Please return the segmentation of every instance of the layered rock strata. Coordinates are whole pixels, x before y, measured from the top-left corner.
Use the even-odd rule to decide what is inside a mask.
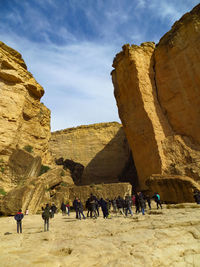
[[[184,15],[179,21],[175,23],[170,31],[162,37],[158,45],[151,43],[144,43],[140,46],[130,45],[123,46],[123,51],[118,54],[115,58],[113,64],[112,78],[115,90],[114,91],[121,120],[129,143],[131,148],[138,175],[141,188],[145,188],[145,182],[152,174],[189,176],[198,183],[200,183],[200,170],[199,166],[200,150],[200,140],[199,138],[200,126],[198,117],[200,113],[200,82],[198,74],[200,67],[200,58],[199,54],[200,48],[200,5],[197,5],[191,12]]]
[[[67,129],[61,131],[53,132],[50,141],[50,150],[54,158],[57,159],[63,158],[66,164],[71,166],[81,166],[83,171],[82,177],[75,179],[76,184],[82,185],[102,183],[109,183],[118,182],[123,174],[123,181],[126,181],[126,167],[130,159],[130,155],[131,153],[121,124],[115,122],[111,123],[103,123]],[[133,164],[132,169],[132,181],[138,179]],[[130,165],[128,169],[130,174]],[[74,176],[73,172],[71,176]]]
[[[3,168],[3,178],[7,177],[7,185],[12,182],[8,180],[12,175],[12,170],[9,169],[8,163],[17,149],[30,148],[32,151],[33,156],[37,156],[41,157],[43,162],[47,162],[49,158],[48,149],[48,143],[50,136],[50,112],[40,101],[40,100],[44,93],[44,89],[36,82],[31,73],[27,71],[26,65],[20,54],[0,41],[0,159],[1,163],[4,163]]]

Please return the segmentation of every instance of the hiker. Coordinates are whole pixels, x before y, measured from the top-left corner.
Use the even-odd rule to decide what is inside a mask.
[[[139,196],[138,191],[135,196],[135,204],[136,210],[136,214],[140,212],[140,205],[139,200]]]
[[[151,199],[149,195],[145,195],[144,199],[147,201],[149,209],[151,210]]]
[[[68,216],[70,216],[70,206],[68,202],[66,205],[66,207]]]
[[[46,204],[46,206],[42,214],[42,217],[44,221],[44,231],[49,231],[49,219],[51,214],[50,213],[50,209],[49,204]]]
[[[77,208],[78,198],[76,197],[73,202],[73,207],[76,213],[76,219],[78,219],[78,212]]]
[[[124,201],[119,195],[116,200],[117,208],[119,212],[123,215],[124,215],[123,207],[124,205]]]
[[[52,204],[51,209],[51,218],[55,218],[54,217],[55,212],[56,214],[57,208],[55,205],[56,204]]]
[[[79,198],[77,202],[77,206],[78,216],[81,221],[81,214],[83,217],[83,219],[86,219],[85,215],[83,213],[83,206],[81,201],[80,200]]]
[[[125,214],[127,217],[128,213],[128,211],[131,215],[132,217],[133,215],[133,213],[131,208],[132,206],[132,200],[130,196],[128,194],[125,198]]]
[[[99,216],[99,201],[96,197],[96,211],[98,218]]]
[[[139,205],[141,209],[142,213],[142,215],[145,215],[145,202],[142,192],[139,192],[138,195]]]
[[[21,209],[20,209],[16,215],[15,214],[14,218],[17,222],[17,233],[22,233],[22,220],[24,217],[24,216]]]
[[[103,218],[108,218],[109,212],[108,213],[107,203],[102,197],[99,202],[100,205],[103,213]]]
[[[90,218],[94,217],[93,216],[94,214],[94,216],[97,220],[96,206],[97,198],[92,194],[91,193],[89,200],[90,214]]]
[[[66,216],[66,204],[65,206],[64,202],[61,203],[61,209],[63,217],[65,214]]]
[[[87,210],[87,217],[89,217],[90,209],[91,209],[90,206],[90,198],[88,198],[86,202],[85,206]]]
[[[195,200],[196,203],[199,204],[200,204],[200,191],[196,190],[195,189],[193,196]]]
[[[152,199],[153,197],[157,205],[157,209],[159,209],[159,205],[162,210],[161,199],[160,201],[160,196],[157,192],[153,195]]]
[[[116,198],[115,198],[110,202],[112,202],[113,210],[114,213],[117,213],[117,207]]]

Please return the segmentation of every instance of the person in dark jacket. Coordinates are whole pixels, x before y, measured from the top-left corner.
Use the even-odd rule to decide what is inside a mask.
[[[44,231],[49,231],[49,219],[51,215],[50,213],[50,209],[49,204],[46,204],[46,206],[44,210],[43,209],[42,217],[44,221]]]
[[[107,202],[102,198],[99,200],[99,206],[100,204],[103,213],[103,217],[106,218],[108,218],[108,214],[109,215]]]
[[[91,194],[89,199],[90,213],[90,215],[91,219],[94,215],[94,218],[97,218],[97,214],[96,209],[97,198],[92,194]]]
[[[120,197],[122,196],[118,196],[116,200],[117,208],[120,213],[120,214],[124,215],[123,206],[124,208],[124,202],[123,198]]]
[[[51,218],[55,218],[54,217],[55,212],[56,214],[57,208],[55,205],[56,204],[52,204],[51,209]]]
[[[78,219],[79,218],[77,206],[78,200],[78,198],[76,197],[73,202],[73,209],[75,210],[76,214],[76,219]]]
[[[127,217],[128,213],[128,211],[131,215],[132,217],[133,215],[133,213],[131,208],[132,206],[132,200],[130,196],[128,194],[125,198],[125,214]]]
[[[16,215],[14,217],[15,221],[16,219],[17,225],[17,233],[22,233],[22,220],[24,217],[24,216],[21,209],[20,209]]]
[[[79,198],[77,201],[77,206],[78,216],[81,221],[81,214],[83,217],[83,219],[87,219],[86,218],[83,212],[83,206],[81,201],[80,200]]]
[[[139,205],[141,209],[143,215],[145,215],[145,202],[142,192],[139,192],[138,195]]]
[[[145,195],[144,199],[147,201],[149,209],[151,210],[151,199],[149,195]]]
[[[193,195],[194,199],[197,204],[200,204],[200,191],[196,190],[195,190]]]
[[[63,201],[61,204],[61,207],[62,215],[66,215],[66,206]]]
[[[139,197],[139,193],[137,192],[135,196],[135,204],[136,210],[136,214],[140,212],[140,208]]]

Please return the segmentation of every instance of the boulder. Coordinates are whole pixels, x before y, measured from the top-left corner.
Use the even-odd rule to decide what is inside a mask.
[[[189,177],[184,176],[184,177],[176,175],[152,175],[146,182],[147,186],[151,189],[152,193],[159,192],[159,193],[161,197],[161,201],[167,203],[179,203],[194,202],[194,193],[196,190],[200,190],[200,184],[199,184]]]
[[[72,180],[69,172],[64,171],[62,167],[56,167],[44,174],[36,178],[29,179],[23,186],[19,186],[16,188],[10,191],[2,198],[1,203],[0,212],[5,215],[12,215],[16,213],[20,208],[24,213],[27,208],[32,215],[37,212],[38,209],[40,209],[45,200],[49,202],[51,198],[50,193],[51,190],[62,183],[69,185],[73,185],[73,180]]]

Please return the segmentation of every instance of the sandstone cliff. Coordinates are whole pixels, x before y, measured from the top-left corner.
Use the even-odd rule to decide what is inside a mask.
[[[44,89],[36,82],[31,73],[27,71],[26,65],[20,54],[0,41],[0,166],[0,188],[12,188],[15,178],[11,166],[9,165],[10,159],[15,151],[21,149],[27,149],[32,151],[32,156],[34,157],[38,156],[42,158],[43,162],[47,161],[49,156],[48,153],[48,143],[50,136],[50,111],[40,102],[40,98],[44,95]]]
[[[130,155],[131,153],[121,124],[114,122],[112,123],[103,123],[67,129],[61,131],[53,132],[50,141],[50,151],[55,159],[63,158],[68,163],[79,163],[79,165],[84,167],[83,173],[81,179],[77,180],[76,184],[83,185],[95,183],[109,183],[121,181],[130,181],[129,176],[132,175],[132,182],[136,184],[137,176],[133,164],[130,168],[129,163],[131,159]]]
[[[200,67],[200,41],[200,5],[197,5],[191,12],[184,15],[160,41],[156,47],[154,43],[144,43],[139,46],[131,45],[133,46],[125,45],[122,52],[117,55],[114,60],[113,65],[112,77],[115,90],[114,91],[118,107],[120,117],[129,143],[132,151],[141,187],[145,189],[145,182],[152,174],[188,176],[197,182],[197,187],[200,182],[200,169],[199,165],[200,151],[200,140],[199,136],[200,128],[199,120],[200,108],[200,82],[198,74]]]

